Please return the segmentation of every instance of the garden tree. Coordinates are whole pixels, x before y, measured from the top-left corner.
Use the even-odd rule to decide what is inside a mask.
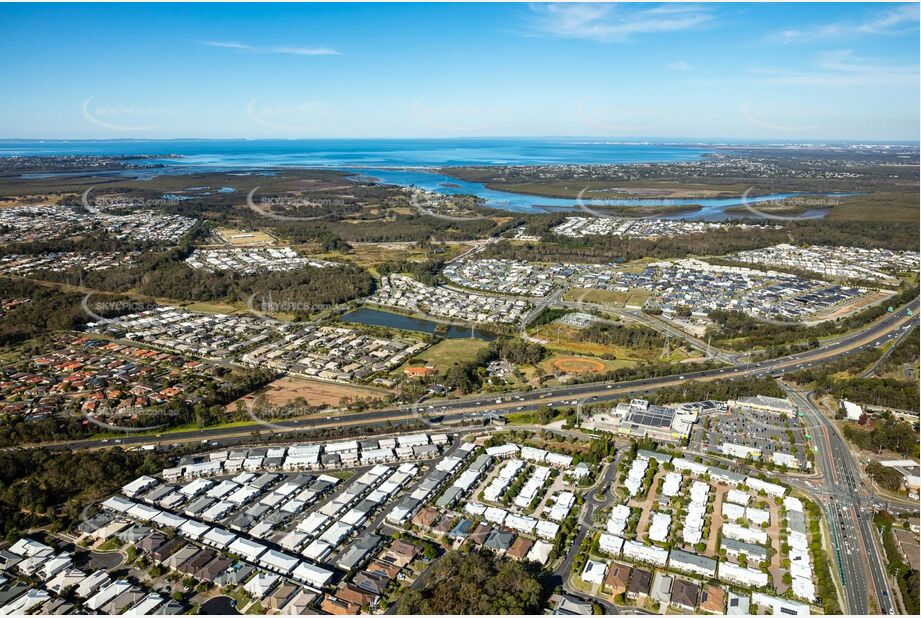
[[[392,274],[400,273],[412,275],[415,279],[423,283],[430,285],[434,284],[438,282],[438,274],[441,270],[444,264],[444,260],[438,258],[422,261],[403,260],[386,262],[377,266],[377,270],[382,276]]]
[[[580,340],[606,345],[613,345],[635,349],[641,349],[645,350],[662,348],[664,341],[664,337],[656,331],[641,325],[620,325],[601,323],[597,323],[582,331],[579,335]]]
[[[831,375],[824,375],[815,382],[815,393],[820,394],[830,394],[839,399],[844,399],[872,405],[913,411],[917,412],[919,408],[919,390],[917,381],[908,382],[886,378],[861,378],[837,379]]]
[[[285,312],[304,317],[319,310],[326,305],[336,304],[369,295],[373,288],[373,280],[367,271],[351,265],[334,268],[307,267],[293,271],[250,274],[243,274],[230,271],[211,272],[193,269],[183,262],[173,262],[147,273],[138,288],[141,293],[152,296],[191,301],[217,300],[231,302],[245,302],[254,294],[253,304],[256,309],[271,311],[271,306],[266,306],[270,293],[272,304],[285,308]]]
[[[528,216],[528,234],[542,236],[539,243],[514,243],[503,241],[489,246],[483,253],[484,257],[505,257],[535,261],[590,262],[609,262],[616,259],[631,260],[647,257],[664,258],[679,258],[694,255],[717,255],[788,242],[810,245],[849,246],[917,251],[917,228],[892,221],[860,221],[802,220],[785,222],[782,229],[765,229],[753,234],[751,230],[735,228],[713,231],[703,235],[692,235],[673,238],[642,239],[613,236],[567,237],[556,235],[549,231],[561,223],[565,214]]]
[[[805,513],[809,528],[809,549],[814,565],[818,596],[822,599],[825,614],[840,614],[841,610],[831,568],[831,562],[825,559],[825,553],[822,543],[822,536],[819,523],[822,515],[817,505],[809,500],[804,500]],[[785,552],[789,551],[788,547]]]
[[[540,612],[546,593],[536,571],[531,565],[498,558],[488,551],[472,551],[468,553],[449,551],[426,575],[421,589],[408,591],[403,594],[398,607],[398,614],[535,614]]]
[[[747,377],[736,380],[717,382],[689,382],[681,386],[662,389],[648,396],[649,402],[660,405],[688,401],[697,401],[707,399],[725,401],[747,396],[762,395],[776,397],[785,397],[785,393],[773,378],[755,378]]]
[[[64,292],[52,287],[37,284],[29,281],[15,280],[0,276],[0,298],[28,298],[29,302],[7,311],[0,322],[0,345],[10,345],[56,330],[71,330],[93,319],[82,306],[85,294]],[[126,300],[122,297],[108,297],[99,295],[96,299],[105,301]]]
[[[464,393],[475,391],[482,385],[484,374],[481,369],[498,357],[516,364],[538,363],[543,357],[544,350],[540,345],[509,338],[501,338],[494,341],[486,348],[478,352],[473,360],[455,363],[446,370],[443,381],[445,388],[449,390],[458,390]]]
[[[500,338],[491,345],[492,352],[501,359],[506,360],[514,364],[536,364],[542,360],[545,352],[544,348],[539,344],[534,343],[515,338]]]
[[[700,371],[717,368],[723,366],[718,362],[714,361],[698,362],[690,366],[686,363],[650,363],[629,367],[624,367],[606,372],[589,374],[572,378],[571,383],[586,383],[604,381],[628,381],[682,374],[690,370]]]
[[[325,243],[330,237],[350,242],[390,242],[411,241],[415,242],[430,239],[440,242],[480,239],[515,227],[517,219],[510,219],[500,223],[491,218],[472,218],[468,221],[451,221],[426,215],[389,213],[386,222],[380,220],[291,222],[286,221],[282,226],[277,221],[267,220],[268,225],[274,225],[278,234],[296,243],[315,242]]]
[[[844,425],[843,434],[851,441],[862,449],[872,451],[890,450],[906,457],[917,458],[919,454],[918,434],[914,429],[911,423],[900,421],[890,416],[884,416],[880,421],[876,422],[870,431],[856,428],[850,425]],[[917,393],[917,385],[914,389]]]
[[[919,615],[919,593],[921,593],[921,586],[919,586],[919,571],[906,564],[892,529],[896,522],[894,517],[886,511],[880,511],[874,515],[874,523],[880,530],[888,563],[887,570],[896,580],[900,589],[901,596],[905,605],[906,615]]]
[[[921,345],[921,340],[919,340],[919,327],[916,326],[912,331],[899,342],[891,351],[888,358],[884,363],[882,367],[882,371],[890,370],[896,368],[905,363],[918,362],[919,356],[919,345]]]
[[[471,376],[471,367],[469,363],[454,363],[447,371],[443,380],[445,388],[449,390],[456,390],[462,393],[472,392],[478,384],[475,377],[475,370]]]
[[[351,253],[353,249],[350,244],[337,236],[331,236],[321,240],[321,249],[325,252],[337,251],[343,253]]]
[[[896,469],[883,466],[877,462],[871,460],[866,467],[867,474],[877,482],[880,486],[891,491],[898,491],[902,486],[902,474]]]
[[[178,399],[147,409],[142,417],[119,418],[114,422],[123,427],[175,426],[190,423],[203,427],[230,420],[243,420],[249,417],[245,410],[238,409],[231,414],[226,411],[225,406],[246,394],[255,391],[274,379],[275,375],[273,371],[262,369],[230,369],[218,367],[213,378],[220,378],[220,385],[208,384],[201,394],[205,399],[193,405]],[[9,446],[53,441],[64,438],[71,439],[90,437],[102,429],[97,425],[83,422],[82,418],[75,416],[63,418],[51,417],[36,421],[27,421],[21,416],[7,416],[0,419],[0,446]],[[178,383],[179,377],[162,381],[164,387]],[[46,346],[39,346],[33,355],[39,355]],[[27,356],[32,352],[24,351],[21,356]]]

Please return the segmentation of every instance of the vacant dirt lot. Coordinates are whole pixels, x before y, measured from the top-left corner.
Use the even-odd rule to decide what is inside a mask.
[[[303,397],[309,405],[338,405],[344,396],[353,399],[383,398],[387,393],[383,390],[318,381],[286,377],[269,384],[265,391],[266,398],[271,405],[283,405],[292,401],[298,397]]]

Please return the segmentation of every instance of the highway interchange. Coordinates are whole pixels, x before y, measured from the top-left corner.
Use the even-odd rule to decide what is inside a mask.
[[[92,439],[56,444],[55,448],[98,448],[117,444],[124,447],[198,441],[226,444],[251,441],[259,434],[289,433],[347,426],[385,427],[397,421],[417,421],[442,424],[483,421],[504,413],[535,410],[545,405],[567,407],[609,402],[695,381],[702,382],[780,375],[848,356],[873,347],[879,347],[895,338],[901,339],[918,321],[919,300],[915,299],[859,331],[828,340],[818,348],[757,363],[745,363],[674,375],[621,382],[599,382],[554,387],[503,395],[497,398],[471,397],[354,413],[277,421],[263,426],[258,421],[250,425],[175,432],[166,436],[147,434],[125,436],[116,440]],[[846,610],[851,613],[864,614],[869,612],[869,592],[873,592],[883,613],[895,612],[880,548],[872,529],[871,508],[880,502],[862,481],[858,464],[832,422],[817,408],[807,394],[790,391],[789,395],[804,414],[816,433],[818,470],[822,476],[820,484],[790,477],[792,484],[816,497],[825,517],[835,554],[834,559],[843,583]],[[917,505],[888,503],[884,505],[895,511],[917,511]],[[590,502],[588,510],[602,505]],[[606,473],[602,483],[610,482]],[[738,360],[724,356],[724,360]]]

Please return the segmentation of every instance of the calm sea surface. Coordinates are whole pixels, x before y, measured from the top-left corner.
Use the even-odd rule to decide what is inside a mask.
[[[158,163],[166,167],[145,172],[127,171],[119,174],[146,176],[164,173],[247,170],[262,168],[326,168],[350,171],[383,183],[418,187],[446,194],[473,194],[483,199],[490,207],[519,212],[574,209],[580,204],[574,199],[549,198],[492,190],[479,183],[466,182],[436,171],[436,168],[481,165],[529,165],[638,163],[692,161],[716,150],[716,145],[639,142],[635,143],[573,138],[521,139],[391,139],[245,140],[90,140],[68,141],[0,141],[0,156],[26,155],[39,156],[60,155],[161,156],[165,158],[143,159],[140,163]],[[703,210],[671,216],[677,218],[718,220],[725,218],[724,209],[741,204],[740,198],[714,199],[615,199],[599,201],[586,200],[585,205],[631,206],[636,207],[699,204]],[[749,202],[776,201],[794,195],[786,193],[747,198]],[[32,178],[47,177],[43,174],[30,174]]]

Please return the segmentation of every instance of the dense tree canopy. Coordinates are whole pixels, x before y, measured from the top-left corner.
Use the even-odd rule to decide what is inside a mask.
[[[165,454],[154,451],[130,451],[114,448],[100,451],[55,452],[39,449],[6,450],[0,453],[0,532],[5,538],[15,531],[48,525],[56,529],[64,529],[77,522],[84,507],[115,492],[118,488],[141,475],[157,473],[170,461]]]
[[[785,397],[785,393],[773,378],[758,378],[748,377],[737,380],[712,382],[688,382],[679,387],[673,387],[659,390],[647,397],[653,403],[661,405],[690,401],[711,400],[726,401],[742,397],[760,395],[775,397]]]
[[[246,275],[226,271],[217,273],[192,269],[182,262],[169,264],[147,274],[139,289],[143,294],[192,301],[218,300],[227,301],[245,301],[252,294],[256,294],[261,298],[271,292],[273,303],[287,303],[291,306],[318,307],[324,305],[339,303],[370,294],[374,284],[368,271],[352,266],[337,268],[318,268],[308,267],[294,271]]]
[[[664,345],[665,341],[661,334],[650,328],[638,325],[628,326],[600,323],[596,323],[580,333],[580,340],[607,345],[612,345],[634,349],[641,349],[646,350],[660,348]]]
[[[29,298],[29,303],[18,306],[5,314],[0,322],[0,345],[10,345],[53,330],[72,329],[93,318],[80,305],[85,295],[74,293],[63,292],[52,287],[43,286],[31,282],[0,277],[0,298]]]
[[[911,458],[917,458],[919,454],[918,434],[908,422],[899,421],[893,418],[885,418],[874,424],[872,429],[868,431],[848,425],[844,427],[844,435],[861,448],[870,451],[889,450]]]
[[[543,587],[534,570],[521,563],[497,558],[487,551],[465,553],[450,551],[425,576],[425,580],[421,590],[410,590],[403,595],[397,611],[402,614],[539,614],[544,594]]]

